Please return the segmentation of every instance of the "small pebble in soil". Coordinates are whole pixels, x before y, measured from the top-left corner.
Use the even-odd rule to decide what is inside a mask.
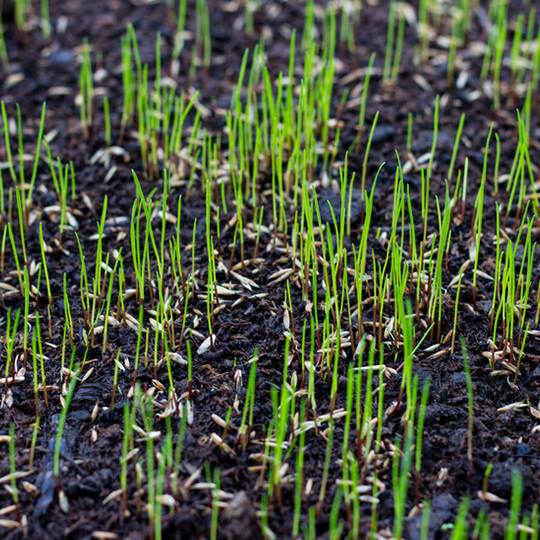
[[[94,402],[98,401],[101,397],[102,391],[102,386],[95,384],[84,384],[76,391],[73,397],[73,403],[85,402]]]
[[[530,455],[532,451],[530,446],[528,444],[522,443],[518,443],[516,446],[516,456],[519,457],[525,457]]]
[[[223,519],[229,523],[224,537],[238,540],[247,540],[257,536],[257,524],[255,511],[251,500],[245,491],[240,491],[233,496],[223,514]]]
[[[69,66],[75,61],[75,57],[72,51],[68,49],[64,49],[58,48],[53,51],[49,56],[49,60],[52,66],[59,67],[64,67]]]
[[[396,131],[394,127],[390,125],[377,125],[374,131],[372,140],[372,144],[376,145],[384,143],[390,141],[394,136]]]
[[[412,149],[415,154],[421,154],[430,151],[433,143],[433,131],[420,131],[415,137],[412,145]],[[439,131],[437,138],[437,150],[451,150],[453,146],[453,140],[446,131]]]
[[[489,487],[490,491],[496,494],[500,497],[508,499],[511,497],[512,489],[512,474],[515,470],[520,472],[522,477],[523,489],[524,491],[528,489],[529,481],[531,477],[531,469],[520,460],[509,459],[500,463],[494,463],[492,471],[489,480]]]
[[[41,194],[41,203],[45,206],[51,206],[57,203],[57,197],[54,192],[49,191],[46,191]]]
[[[430,520],[427,537],[428,540],[433,540],[437,537],[440,527],[451,518],[457,505],[457,501],[450,493],[444,493],[434,497],[431,504],[430,515]],[[407,537],[411,540],[416,540],[421,538],[422,518],[422,513],[418,513],[413,517],[409,519],[406,526],[407,530]]]
[[[333,212],[337,223],[339,224],[341,216],[341,210],[342,204],[340,194],[331,188],[324,188],[320,190],[319,197],[319,209],[322,223],[333,223],[332,210]],[[359,190],[353,189],[352,193],[351,210],[351,222],[354,223],[359,219],[361,210],[361,195]],[[349,200],[349,192],[347,192],[345,203],[345,212],[347,215]]]

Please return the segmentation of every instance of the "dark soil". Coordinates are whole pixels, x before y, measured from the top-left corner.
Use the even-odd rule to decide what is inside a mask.
[[[25,528],[0,528],[3,538],[89,538],[95,531],[114,531],[119,538],[142,539],[153,535],[131,471],[129,515],[121,514],[119,499],[103,502],[119,485],[124,400],[134,378],[149,389],[157,377],[152,362],[120,375],[118,391],[113,399],[113,367],[117,349],[132,368],[137,336],[128,326],[111,327],[106,351],[102,352],[100,338],[87,354],[82,343],[82,315],[79,299],[80,266],[75,235],[68,231],[59,241],[57,224],[39,211],[57,201],[45,163],[40,167],[34,204],[38,216],[27,235],[28,260],[40,261],[39,222],[52,249],[47,258],[53,287],[52,324],[48,333],[46,301],[38,303],[45,343],[49,407],[39,403],[40,429],[32,469],[29,465],[31,440],[36,413],[31,364],[25,362],[21,342],[18,348],[18,369],[26,368],[25,381],[18,384],[6,385],[0,417],[0,434],[7,434],[10,423],[16,424],[18,471],[31,471],[19,484]],[[104,70],[95,87],[106,90],[111,102],[113,140],[118,137],[121,111],[120,40],[128,23],[133,24],[140,42],[142,61],[152,62],[157,31],[163,36],[163,71],[169,70],[175,21],[165,4],[117,0],[51,0],[51,18],[56,28],[51,39],[45,39],[37,28],[22,34],[7,17],[4,22],[11,67],[0,74],[2,96],[12,117],[17,102],[22,110],[26,134],[33,140],[43,100],[47,102],[46,132],[56,131],[50,148],[66,162],[73,159],[77,178],[77,198],[71,206],[88,264],[93,260],[96,228],[105,195],[109,199],[104,249],[129,251],[129,222],[135,191],[131,170],[137,171],[147,192],[160,183],[143,175],[136,138],[128,134],[121,143],[126,154],[113,156],[109,167],[90,159],[104,144],[100,99],[96,100],[95,127],[89,141],[82,136],[77,105],[80,48],[85,38],[92,44],[94,69]],[[417,352],[414,368],[422,385],[430,377],[431,389],[426,418],[422,477],[411,481],[408,509],[425,499],[433,500],[429,538],[444,537],[444,525],[454,520],[460,500],[469,495],[473,518],[483,509],[491,518],[493,539],[502,536],[510,503],[485,502],[479,497],[487,464],[494,464],[488,491],[509,502],[514,468],[523,473],[523,509],[529,511],[540,501],[540,431],[536,414],[540,390],[539,337],[530,335],[518,381],[500,365],[494,373],[483,353],[488,351],[490,285],[480,279],[475,310],[470,287],[464,288],[458,330],[468,349],[473,381],[474,409],[473,462],[467,460],[467,393],[461,353],[433,358],[430,352]],[[242,272],[258,284],[257,296],[241,292],[242,302],[227,300],[215,323],[216,341],[212,350],[193,356],[193,423],[188,427],[180,475],[182,483],[200,468],[199,482],[205,481],[205,463],[221,470],[221,489],[233,496],[226,510],[220,513],[219,537],[245,540],[261,537],[259,473],[252,470],[254,453],[261,452],[267,423],[272,414],[271,385],[281,386],[283,350],[283,303],[286,282],[271,285],[272,274],[283,267],[278,246],[287,240],[266,235],[257,253],[265,262]],[[467,112],[464,139],[470,162],[470,184],[462,222],[452,224],[453,245],[446,272],[454,277],[469,255],[474,196],[480,181],[483,146],[491,122],[501,138],[501,171],[510,169],[517,136],[514,110],[520,101],[505,95],[502,110],[495,112],[488,97],[470,95],[478,88],[479,61],[468,61],[469,79],[465,88],[451,88],[436,61],[414,66],[412,37],[408,37],[398,84],[391,86],[382,84],[379,70],[373,77],[367,114],[368,122],[381,111],[371,153],[368,178],[372,178],[381,162],[387,162],[379,180],[372,227],[384,231],[391,223],[396,148],[405,149],[408,112],[414,112],[413,153],[417,157],[431,150],[433,99],[441,95],[441,123],[433,188],[441,196],[460,113]],[[303,11],[292,2],[264,1],[255,16],[256,35],[246,36],[240,23],[244,11],[240,4],[210,0],[213,63],[189,77],[190,47],[183,53],[181,74],[174,77],[179,90],[196,87],[210,113],[205,126],[215,134],[225,128],[223,109],[228,107],[245,48],[254,46],[263,33],[267,41],[268,64],[274,74],[287,68],[290,29],[303,27]],[[339,50],[334,116],[343,123],[338,160],[342,158],[356,137],[357,107],[338,107],[343,92],[361,81],[338,83],[359,68],[365,68],[372,50],[384,57],[387,2],[362,10],[362,28],[357,30],[357,50]],[[52,467],[55,436],[60,416],[61,349],[64,314],[62,279],[66,273],[73,319],[80,330],[75,355],[86,355],[85,373],[91,372],[74,394],[63,435],[61,487],[70,503],[67,514],[60,509]],[[242,373],[245,388],[251,357],[259,350],[254,439],[243,452],[230,432],[224,441],[237,450],[232,456],[210,442],[211,432],[222,433],[211,414],[223,417],[235,401],[237,369]],[[210,534],[211,492],[203,489],[187,489],[163,519],[164,538],[207,538]],[[201,285],[206,284],[205,205],[203,193],[180,186],[174,196],[183,195],[183,246],[190,244],[192,224],[197,218],[196,264]],[[396,407],[401,381],[399,360],[389,347],[384,363],[391,368],[386,372],[384,441],[390,457],[391,444],[403,433],[402,409]],[[311,433],[307,440],[304,475],[315,483],[303,509],[317,503],[326,443],[322,435]],[[268,526],[280,538],[290,537],[293,515],[294,482],[284,485],[282,505],[269,506]],[[393,514],[389,463],[378,471],[387,491],[379,495],[379,531],[390,534]],[[330,469],[329,494],[317,520],[317,536],[328,537],[330,503],[341,468],[337,464]],[[299,286],[291,288],[296,333],[300,336],[306,313]],[[1,289],[0,318],[23,306],[20,296]],[[484,237],[494,237],[494,198],[486,194]],[[185,366],[172,366],[177,395],[189,391]],[[445,302],[442,335],[451,330],[455,292],[453,288]],[[328,384],[319,379],[317,392],[320,415],[330,411]],[[230,261],[233,229],[224,227],[220,241],[222,261]],[[404,533],[411,539],[420,538],[420,513],[411,512]],[[540,154],[540,119],[534,106],[530,145]],[[493,266],[494,247],[485,243],[479,267],[489,273]],[[0,281],[17,287],[13,261],[8,256]],[[206,335],[206,302],[199,298],[189,308],[200,312],[201,333]],[[343,362],[336,408],[344,406],[347,362]],[[349,168],[361,171],[363,149],[349,153]],[[0,476],[10,473],[6,443],[0,456]],[[325,187],[321,197],[338,209],[337,194]],[[362,510],[362,530],[367,533],[371,511],[368,503]],[[0,509],[12,504],[9,492],[0,490]],[[246,241],[246,259],[255,255],[254,240]],[[411,174],[410,191],[419,191],[419,176]],[[132,299],[125,308],[137,319],[138,307]],[[292,369],[300,370],[299,351],[293,351]],[[341,459],[341,446],[335,444],[332,464]],[[376,238],[369,239],[377,255],[384,253]],[[538,266],[533,275],[533,298],[540,275]],[[195,31],[191,3],[187,30]],[[437,341],[428,337],[421,347],[423,351]],[[343,428],[337,424],[335,439],[341,441]],[[111,179],[106,179],[113,164],[117,168]],[[479,37],[485,31],[475,18]],[[525,406],[502,409],[517,402]],[[194,352],[202,340],[194,338]],[[223,272],[223,281],[235,281]],[[176,201],[169,210],[176,215]],[[464,151],[457,162],[463,166]]]

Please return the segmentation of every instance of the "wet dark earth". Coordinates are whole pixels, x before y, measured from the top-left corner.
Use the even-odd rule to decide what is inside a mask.
[[[41,261],[40,223],[49,247],[47,259],[53,297],[49,317],[46,298],[36,298],[30,310],[40,315],[47,389],[36,403],[31,355],[25,353],[22,332],[15,345],[17,383],[6,379],[6,322],[17,308],[24,309],[9,240],[4,240],[0,270],[0,362],[3,390],[0,416],[0,538],[150,538],[156,536],[146,514],[146,496],[133,466],[129,469],[127,511],[119,495],[125,403],[131,399],[135,380],[164,407],[167,373],[143,356],[136,372],[137,334],[128,324],[111,325],[105,348],[100,337],[89,347],[84,346],[84,315],[80,301],[81,263],[74,229],[58,235],[58,223],[45,211],[58,201],[45,160],[39,166],[26,247],[29,261]],[[94,271],[97,229],[106,196],[108,201],[103,250],[130,253],[130,220],[136,189],[131,170],[136,171],[146,194],[163,187],[162,179],[145,176],[135,129],[121,133],[122,93],[120,40],[131,23],[139,40],[141,58],[155,75],[155,34],[161,33],[163,75],[178,92],[197,90],[208,134],[226,133],[226,111],[236,84],[245,48],[253,48],[264,36],[268,68],[273,76],[288,70],[289,40],[293,28],[301,35],[305,16],[302,2],[262,1],[254,14],[254,33],[245,33],[243,3],[208,0],[212,39],[212,65],[191,70],[191,47],[197,32],[194,2],[188,2],[187,43],[177,67],[172,66],[177,9],[160,2],[117,0],[50,0],[52,35],[46,38],[31,17],[27,30],[17,30],[9,2],[3,1],[3,23],[10,64],[0,72],[1,95],[12,118],[19,103],[28,144],[24,150],[32,155],[43,101],[47,102],[46,129],[53,155],[74,163],[78,196],[69,204],[90,272]],[[184,364],[172,363],[175,393],[192,403],[192,418],[186,430],[176,486],[166,478],[165,492],[174,492],[174,504],[162,511],[162,538],[210,538],[212,534],[212,490],[207,487],[209,470],[220,469],[220,487],[227,495],[219,513],[218,538],[247,539],[269,537],[261,528],[263,484],[259,467],[272,408],[272,387],[282,385],[284,345],[284,297],[292,306],[292,332],[301,338],[304,321],[309,321],[299,279],[276,281],[276,272],[291,265],[282,258],[287,236],[270,232],[271,200],[266,190],[264,224],[269,228],[256,246],[255,236],[246,239],[246,258],[257,261],[252,267],[235,269],[256,283],[254,290],[240,289],[216,316],[214,347],[199,348],[207,335],[205,294],[196,294],[190,307],[190,323],[201,321],[193,340],[192,381]],[[503,538],[508,519],[514,471],[522,473],[522,514],[530,513],[540,502],[540,332],[528,334],[518,379],[502,361],[490,367],[492,284],[481,278],[474,296],[467,276],[457,323],[458,345],[452,355],[448,343],[429,332],[414,356],[420,391],[429,378],[431,387],[425,417],[421,475],[411,474],[403,535],[408,539],[448,538],[462,500],[468,496],[471,532],[478,514],[486,514],[491,526],[491,538]],[[439,94],[441,109],[432,197],[443,194],[460,114],[467,113],[457,168],[469,157],[469,196],[453,216],[451,249],[445,265],[445,283],[450,282],[468,258],[473,229],[474,197],[480,184],[485,140],[491,124],[500,136],[500,170],[511,170],[517,138],[516,109],[522,106],[521,97],[506,93],[499,111],[479,89],[481,61],[464,47],[462,68],[469,75],[464,87],[449,86],[439,56],[444,49],[434,42],[430,60],[419,65],[414,62],[414,31],[407,32],[398,83],[382,82],[388,5],[382,0],[364,6],[353,51],[338,45],[332,116],[342,127],[335,159],[342,163],[347,151],[349,169],[361,171],[368,131],[357,133],[358,87],[372,52],[378,52],[365,116],[369,125],[379,111],[366,173],[370,184],[382,162],[386,162],[378,181],[371,226],[380,236],[371,238],[368,251],[383,260],[386,250],[380,238],[391,226],[397,148],[406,156],[408,113],[415,115],[410,156],[429,154],[433,138],[433,101]],[[403,433],[399,340],[390,336],[384,355],[384,418],[381,447],[362,479],[371,487],[375,473],[382,486],[377,498],[378,538],[391,538],[394,515],[391,477],[393,444]],[[304,478],[313,484],[303,497],[302,523],[308,523],[308,508],[317,507],[314,538],[331,538],[331,504],[339,481],[343,424],[336,420],[326,499],[318,501],[328,436],[322,428],[308,432],[304,457]],[[169,211],[175,217],[178,197],[183,196],[181,241],[185,268],[192,267],[190,241],[195,226],[194,262],[201,291],[207,280],[205,199],[202,190],[184,184],[173,188]],[[106,147],[101,97],[95,99],[94,125],[89,139],[82,136],[78,104],[80,57],[85,38],[91,44],[96,96],[109,95],[114,151],[106,161],[95,157]],[[63,351],[65,311],[64,274],[74,323],[72,358],[84,364],[67,413],[60,443],[60,480],[53,473],[69,352]],[[266,522],[276,538],[290,538],[294,517],[294,479],[283,484],[281,500],[268,502]],[[330,403],[330,379],[318,378],[315,384],[318,415],[345,407],[348,363],[357,344],[353,342],[339,371],[336,403]],[[252,437],[245,448],[237,436],[251,360],[258,355]],[[326,184],[322,170],[314,170],[311,181],[318,186],[322,223],[330,223],[342,211],[334,183]],[[232,247],[234,228],[224,226],[219,242],[220,280],[235,283],[231,269],[240,259]],[[533,93],[529,143],[537,181],[540,128],[537,91]],[[472,456],[468,454],[468,395],[460,339],[466,344],[472,379],[473,411]],[[16,435],[15,467],[20,501],[13,509],[7,433],[13,423]],[[490,186],[485,198],[484,239],[495,239],[495,198]],[[361,234],[362,204],[359,190],[351,193],[353,221],[349,245],[357,244]],[[441,337],[452,330],[456,289],[448,287],[445,296]],[[420,213],[420,176],[413,171],[404,173],[415,213]],[[479,268],[488,275],[494,271],[494,242],[485,241]],[[374,505],[361,503],[360,526],[362,537],[368,537]],[[298,372],[300,390],[306,387],[299,349],[293,347],[289,370]],[[537,264],[530,278],[533,328],[540,272]],[[224,418],[239,399],[230,429],[223,429],[212,416]],[[169,419],[178,433],[179,418],[155,418],[153,429],[164,432]],[[421,502],[431,500],[430,524],[424,537]],[[137,321],[140,308],[135,298],[126,298],[126,311]],[[481,17],[473,21],[478,40],[486,39]],[[504,225],[515,231],[521,217],[509,215]],[[230,452],[212,442],[211,433],[219,433]],[[11,180],[2,163],[6,202]],[[371,332],[372,307],[365,307],[366,328]],[[272,184],[267,170],[261,170],[261,187]],[[146,307],[142,321],[150,325],[152,306]],[[13,216],[0,215],[0,233]],[[295,450],[290,452],[289,473],[294,475]],[[532,225],[533,240],[539,240],[538,218]],[[175,276],[167,274],[165,286],[174,289]],[[434,211],[428,221],[435,232],[438,217]],[[126,276],[129,289],[135,286],[131,269]],[[0,144],[0,161],[7,161],[5,145]],[[185,341],[176,352],[187,357]],[[522,2],[515,1],[510,10],[520,10]],[[375,384],[373,408],[379,407]],[[118,353],[122,369],[115,368]],[[443,16],[441,32],[448,27]],[[492,466],[486,486],[486,469]]]

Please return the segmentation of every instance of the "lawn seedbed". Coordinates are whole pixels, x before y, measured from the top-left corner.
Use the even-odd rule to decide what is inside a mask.
[[[8,538],[207,538],[538,539],[540,491],[540,273],[539,269],[540,15],[532,0],[305,1],[249,0],[94,0],[3,0],[0,30],[0,386],[0,536]]]

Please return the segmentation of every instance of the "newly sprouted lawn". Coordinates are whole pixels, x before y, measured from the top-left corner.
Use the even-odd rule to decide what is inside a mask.
[[[12,538],[352,538],[421,538],[538,540],[540,483],[539,260],[540,206],[540,14],[534,0],[461,0],[292,2],[244,1],[93,2],[4,0],[0,32],[2,81],[0,164],[0,536]],[[114,39],[99,29],[103,23],[115,28]],[[79,17],[90,25],[79,31]]]

